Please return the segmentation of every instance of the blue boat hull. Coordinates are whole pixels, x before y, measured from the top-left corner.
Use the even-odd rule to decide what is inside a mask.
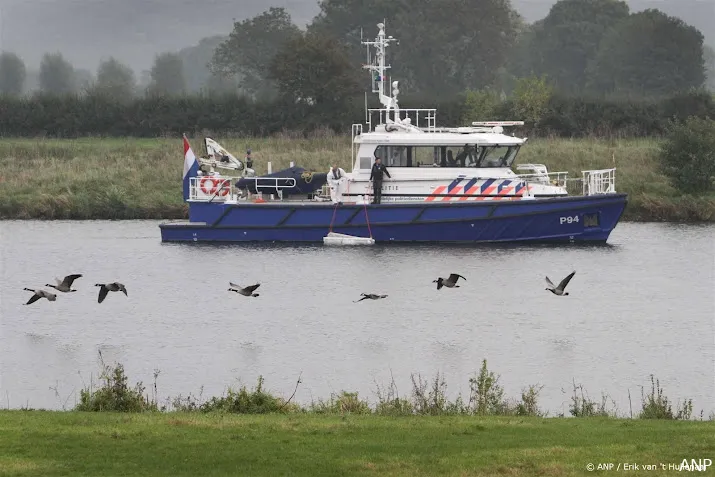
[[[301,202],[223,204],[199,202],[190,203],[189,222],[160,224],[162,242],[321,242],[330,229],[334,232],[365,237],[372,236],[377,243],[434,242],[448,243],[519,242],[606,242],[619,220],[627,204],[627,194],[602,195],[511,201],[418,202],[414,203],[367,205],[346,204],[336,207],[331,203]]]

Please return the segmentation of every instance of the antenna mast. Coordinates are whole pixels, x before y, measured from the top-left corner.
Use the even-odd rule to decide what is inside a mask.
[[[381,103],[387,111],[389,120],[389,110],[393,108],[394,112],[395,121],[398,121],[398,110],[397,95],[400,91],[397,89],[398,81],[392,82],[392,96],[385,95],[386,70],[392,67],[385,64],[385,51],[390,42],[398,41],[391,36],[385,38],[385,24],[380,22],[377,26],[379,30],[378,35],[375,41],[361,41],[362,44],[367,46],[367,64],[362,67],[370,71],[373,79],[372,84],[372,92],[377,93]],[[370,53],[370,46],[374,46],[376,50],[375,56],[376,61],[372,61]]]

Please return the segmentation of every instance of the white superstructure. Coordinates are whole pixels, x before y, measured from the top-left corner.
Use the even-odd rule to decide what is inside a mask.
[[[386,37],[384,23],[379,23],[376,41],[362,41],[367,47],[367,64],[363,67],[370,71],[373,79],[372,92],[376,93],[383,107],[378,109],[366,109],[366,132],[361,123],[352,126],[352,154],[353,166],[346,196],[356,196],[359,203],[363,194],[372,194],[369,180],[375,157],[380,157],[392,178],[384,178],[382,202],[492,200],[532,198],[536,196],[568,196],[566,188],[567,172],[548,173],[542,164],[522,165],[519,169],[532,172],[517,175],[512,169],[515,158],[527,140],[505,134],[504,127],[524,125],[523,121],[498,121],[476,122],[468,127],[441,128],[436,126],[436,109],[400,109],[398,100],[399,81],[388,81],[385,51],[389,43],[396,41],[392,36]],[[602,182],[601,174],[612,178],[612,169],[604,171],[584,171],[585,175],[598,175],[596,182]],[[610,183],[603,192],[615,192]],[[392,87],[389,95],[385,93],[388,85]],[[374,47],[376,51],[372,56],[369,47]]]

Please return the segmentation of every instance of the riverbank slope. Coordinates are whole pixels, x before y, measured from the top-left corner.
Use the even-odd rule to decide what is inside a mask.
[[[673,475],[676,470],[668,469],[668,464],[680,464],[683,460],[712,458],[715,439],[712,422],[698,421],[542,418],[524,417],[458,417],[428,416],[394,417],[345,415],[327,416],[304,414],[276,415],[248,415],[164,413],[131,414],[35,411],[0,411],[0,476],[119,475],[185,476],[228,475],[273,476],[278,475],[480,476],[485,475],[592,475],[587,466],[612,463],[622,471],[624,463],[634,464],[655,466],[655,470],[647,470],[649,476]]]
[[[183,149],[181,139],[112,139],[89,138],[74,140],[30,139],[0,139],[0,219],[177,219],[186,217],[186,207],[182,200]],[[715,218],[715,197],[700,198],[682,195],[670,186],[666,177],[658,171],[658,141],[654,139],[592,140],[537,139],[527,143],[518,156],[517,163],[544,163],[551,172],[568,171],[570,177],[580,177],[582,170],[616,167],[616,190],[630,194],[623,221],[714,222]],[[256,171],[260,174],[266,173],[266,162],[271,160],[274,171],[287,167],[291,161],[309,170],[326,171],[334,160],[350,171],[350,137],[335,136],[312,139],[269,138],[259,139],[216,139],[238,158],[243,158],[246,148],[251,147]],[[202,154],[203,138],[192,138],[191,145],[197,155]]]

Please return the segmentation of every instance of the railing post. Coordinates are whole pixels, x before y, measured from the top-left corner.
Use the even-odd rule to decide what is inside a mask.
[[[267,173],[270,174],[272,173],[272,165],[270,161],[268,161],[267,164]]]

